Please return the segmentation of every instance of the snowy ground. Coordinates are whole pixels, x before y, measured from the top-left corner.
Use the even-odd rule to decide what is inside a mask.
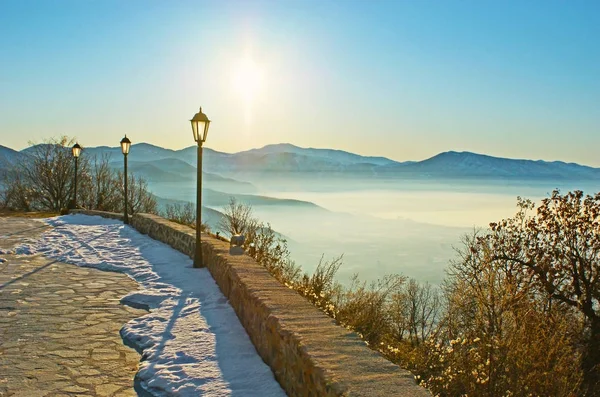
[[[128,295],[121,300],[137,307],[144,306],[151,310],[149,314],[131,321],[122,328],[121,336],[143,353],[137,377],[141,386],[155,395],[204,396],[286,396],[276,381],[269,367],[262,361],[231,307],[206,269],[194,269],[190,258],[118,221],[82,215],[70,215],[44,220],[55,227],[36,240],[28,241],[14,249],[17,255],[41,254],[63,262],[125,273],[138,282],[142,289]]]

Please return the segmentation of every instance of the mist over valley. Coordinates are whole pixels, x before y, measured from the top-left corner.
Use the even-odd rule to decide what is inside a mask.
[[[279,144],[232,154],[204,149],[202,219],[215,231],[223,208],[232,196],[252,207],[255,215],[262,221],[270,223],[275,230],[287,239],[293,259],[307,271],[313,272],[322,256],[327,260],[344,254],[344,263],[337,274],[341,281],[346,281],[356,272],[362,279],[373,280],[390,273],[401,273],[418,280],[440,283],[449,260],[454,257],[453,246],[459,246],[462,234],[515,214],[517,195],[538,202],[556,188],[565,191],[578,189],[590,194],[600,190],[600,170],[572,163],[505,159],[465,152],[446,152],[418,162],[398,162],[382,157],[368,157],[332,149],[307,149],[288,144]],[[163,207],[170,203],[196,202],[196,146],[176,151],[142,143],[133,145],[129,157],[130,172],[147,180],[150,191],[158,197],[159,206]],[[96,147],[83,150],[86,157],[108,157],[113,168],[120,169],[123,163],[120,148]],[[3,147],[0,151],[0,166],[8,166],[21,156],[26,156],[31,147],[19,152]]]

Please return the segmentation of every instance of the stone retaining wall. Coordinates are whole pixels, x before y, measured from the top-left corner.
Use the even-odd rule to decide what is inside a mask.
[[[334,321],[312,305],[294,291],[282,285],[254,260],[246,255],[230,255],[228,243],[203,233],[202,238],[203,260],[222,292],[226,296],[262,358],[272,369],[278,381],[290,396],[430,396],[428,392],[416,384],[411,373],[398,367],[367,347],[355,333],[336,325]],[[135,214],[130,220],[131,225],[139,231],[167,244],[192,258],[195,250],[195,230],[166,220],[156,215],[144,214]],[[72,212],[105,216],[109,214],[94,211],[77,211]]]
[[[123,221],[125,215],[121,213],[105,212],[106,211],[86,210],[75,209],[68,212],[73,213],[79,213],[92,216],[100,216],[106,218],[114,219]]]

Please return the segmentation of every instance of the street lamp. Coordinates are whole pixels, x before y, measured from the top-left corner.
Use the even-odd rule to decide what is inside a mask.
[[[124,158],[124,224],[129,224],[128,213],[128,199],[127,184],[128,180],[127,175],[127,156],[130,150],[131,142],[126,135],[120,142],[121,147]]]
[[[194,267],[204,267],[203,263],[201,241],[201,197],[202,175],[202,145],[206,139],[210,121],[202,111],[200,106],[199,112],[194,115],[193,119],[190,120],[193,132],[194,138],[198,145],[197,150],[197,188],[196,223],[196,245],[194,261]]]
[[[77,209],[77,185],[78,163],[78,158],[80,155],[82,150],[81,146],[77,143],[72,147],[72,152],[75,162],[74,186],[74,192],[73,207]]]

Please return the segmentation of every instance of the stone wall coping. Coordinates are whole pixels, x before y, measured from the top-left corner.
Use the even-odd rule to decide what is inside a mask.
[[[106,218],[114,219],[123,221],[124,217],[124,214],[111,212],[94,210],[78,209],[71,209],[73,210],[69,210],[69,213],[77,214],[81,214],[91,216],[100,216]]]
[[[296,292],[281,284],[252,258],[246,255],[229,255],[230,244],[202,232],[202,246],[204,262],[223,293],[228,299],[263,360],[271,367],[278,381],[290,396],[430,396],[429,392],[416,384],[414,377],[409,371],[402,369],[368,347],[356,333],[336,324],[334,320],[321,311]],[[191,257],[194,253],[195,239],[195,230],[152,214],[135,214],[131,219],[130,224],[140,231],[175,248]],[[112,217],[119,214],[77,210],[72,212]]]

